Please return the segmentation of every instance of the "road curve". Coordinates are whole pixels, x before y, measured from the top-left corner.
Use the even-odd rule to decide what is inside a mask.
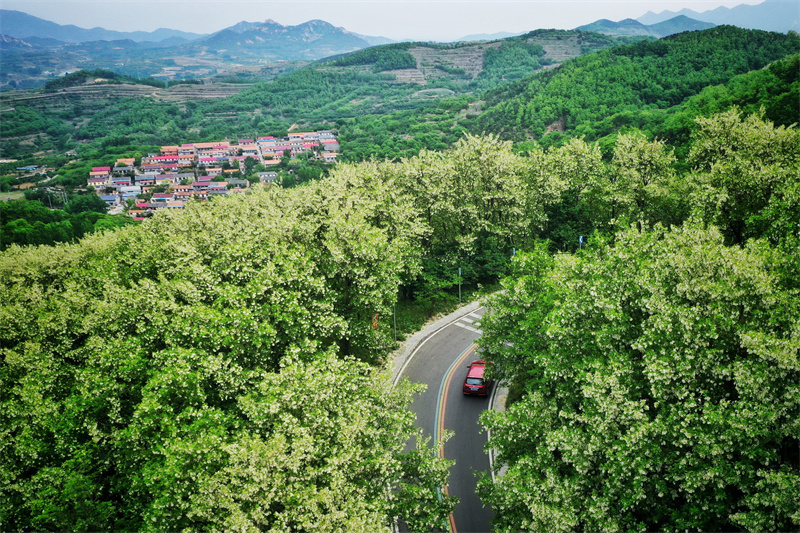
[[[461,388],[468,364],[479,357],[475,355],[475,342],[481,335],[476,323],[484,311],[476,304],[471,304],[429,326],[406,342],[404,348],[395,360],[395,382],[404,377],[413,382],[427,384],[427,390],[418,396],[410,407],[417,415],[417,424],[432,441],[436,442],[446,430],[453,431],[453,436],[444,446],[443,454],[447,459],[456,460],[450,472],[449,485],[442,489],[459,498],[459,503],[450,519],[449,528],[453,533],[489,532],[492,515],[491,509],[484,507],[476,493],[477,479],[476,472],[490,472],[489,457],[483,449],[488,437],[481,430],[478,420],[479,415],[490,406],[490,399],[464,396]]]

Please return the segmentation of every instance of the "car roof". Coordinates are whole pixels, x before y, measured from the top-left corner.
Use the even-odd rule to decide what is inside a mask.
[[[472,362],[467,376],[469,378],[482,378],[484,374],[486,361],[478,360]]]

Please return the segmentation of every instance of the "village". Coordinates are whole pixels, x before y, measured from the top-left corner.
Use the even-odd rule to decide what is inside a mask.
[[[269,186],[278,176],[277,168],[285,157],[295,158],[301,155],[328,163],[335,163],[340,149],[339,143],[332,131],[323,131],[290,133],[282,139],[270,136],[249,139],[162,146],[159,153],[142,157],[138,167],[134,158],[119,158],[112,167],[92,167],[87,185],[93,188],[109,206],[111,212],[122,212],[126,207],[129,215],[139,220],[149,217],[159,209],[181,209],[191,200],[206,200],[213,197],[243,192],[252,182],[244,178],[244,169],[254,170],[259,182]]]

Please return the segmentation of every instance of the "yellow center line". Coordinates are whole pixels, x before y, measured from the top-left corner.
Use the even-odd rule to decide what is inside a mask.
[[[434,443],[438,444],[441,435],[443,435],[445,430],[445,417],[447,401],[447,392],[449,388],[456,370],[462,365],[463,361],[475,351],[477,345],[473,344],[462,353],[452,364],[443,378],[440,388],[434,435]],[[452,533],[457,533],[456,527],[453,514],[451,513],[449,519],[450,529]],[[444,445],[438,451],[438,456],[444,460]],[[443,493],[449,495],[448,487],[445,485],[442,489]]]

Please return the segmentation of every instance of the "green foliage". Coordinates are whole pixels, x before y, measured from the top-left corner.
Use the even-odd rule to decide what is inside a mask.
[[[321,126],[336,120],[346,156],[369,162],[324,168],[308,162],[284,166],[284,186],[159,214],[144,224],[48,248],[11,246],[0,255],[0,436],[15,445],[0,449],[0,523],[4,529],[351,529],[360,523],[377,530],[398,516],[420,531],[439,525],[454,503],[437,495],[448,468],[419,439],[406,410],[412,389],[395,390],[371,370],[394,345],[389,327],[371,328],[372,316],[387,317],[400,294],[428,315],[435,307],[453,304],[458,283],[474,291],[506,275],[513,250],[534,250],[520,257],[485,322],[484,348],[520,399],[507,413],[487,421],[507,474],[496,484],[481,482],[501,529],[790,529],[798,523],[791,506],[798,498],[796,423],[800,218],[797,129],[737,111],[697,120],[743,99],[789,118],[798,56],[702,92],[674,110],[660,107],[781,54],[797,37],[753,33],[759,51],[746,42],[750,33],[727,29],[613,50],[509,85],[479,101],[451,82],[429,83],[428,92],[387,75],[335,65],[298,71],[220,102],[185,105],[126,99],[96,112],[77,132],[92,142],[79,149],[83,160],[60,167],[57,184],[80,186],[94,162],[153,151],[147,145],[239,135],[242,131],[286,129],[298,117]],[[3,245],[68,242],[121,221],[89,210],[72,199],[72,214],[14,202],[1,206]],[[539,145],[529,138],[518,150],[499,138],[466,133],[505,113],[514,120],[493,124],[510,133],[577,108],[565,131]],[[532,68],[541,50],[523,41],[502,46],[488,59],[500,72],[517,57]],[[578,236],[591,236],[591,245],[574,256],[547,253],[578,248]],[[691,50],[694,39],[707,39],[704,64]],[[45,121],[48,114],[23,106],[19,117]],[[659,82],[659,68],[675,77],[661,87],[640,85]],[[22,120],[13,119],[7,131],[28,135]],[[418,439],[417,452],[401,453],[409,437]],[[457,94],[431,104],[427,94]],[[726,62],[736,45],[744,59]],[[484,105],[495,106],[485,118],[475,119]],[[531,104],[530,115],[510,113]]]
[[[9,192],[19,183],[18,179],[14,176],[0,176],[0,192]]]
[[[513,138],[522,138],[527,134],[539,139],[551,124],[563,119],[567,129],[591,139],[599,138],[594,125],[615,114],[650,109],[665,109],[676,105],[708,86],[726,82],[736,75],[763,68],[771,62],[797,52],[800,42],[797,35],[784,35],[722,26],[701,32],[687,32],[656,41],[616,47],[580,57],[564,63],[558,70],[535,76],[526,82],[501,89],[497,95],[490,95],[488,99],[497,104],[480,117],[478,128],[484,131],[503,132]]]
[[[389,45],[368,48],[351,53],[334,59],[330,61],[330,65],[344,67],[344,66],[365,65],[390,64],[396,59],[399,64],[408,63],[408,58],[414,59],[407,50],[414,44],[410,43],[397,43]],[[417,66],[414,60],[412,65]],[[398,67],[401,68],[409,68],[407,67]]]
[[[756,114],[742,119],[739,109],[735,109],[707,119],[698,119],[699,128],[688,159],[696,170],[693,177],[697,182],[696,206],[703,219],[720,226],[729,242],[741,244],[748,238],[759,237],[768,231],[772,217],[782,217],[781,212],[793,210],[792,199],[800,173],[800,132],[795,128],[775,127]]]
[[[480,484],[484,500],[494,507],[498,531],[539,530],[790,530],[800,525],[796,502],[800,496],[798,424],[800,417],[800,291],[797,246],[800,241],[798,211],[798,140],[796,128],[776,127],[758,115],[743,117],[737,109],[699,120],[690,155],[692,174],[673,174],[671,152],[637,131],[618,137],[612,161],[604,169],[599,149],[575,140],[543,156],[564,195],[553,207],[567,206],[563,220],[594,226],[594,235],[579,253],[550,255],[547,242],[538,243],[531,253],[516,257],[502,291],[487,300],[490,312],[483,316],[481,347],[515,395],[505,414],[489,413],[482,418],[498,456],[496,467],[504,472],[495,483],[486,477]]]
[[[70,137],[74,131],[74,127],[60,119],[31,106],[22,104],[16,105],[12,111],[3,113],[3,119],[0,123],[0,150],[5,157],[18,157],[27,155],[34,152],[57,149],[64,149],[69,143]],[[22,146],[21,139],[27,140],[26,146]]]
[[[64,207],[64,210],[68,213],[73,214],[77,214],[85,212],[89,212],[106,213],[108,210],[108,205],[97,195],[91,192],[87,194],[73,196]]]
[[[666,109],[645,109],[615,113],[593,124],[595,135],[611,139],[618,130],[633,127],[646,131],[672,145],[680,161],[686,161],[690,149],[689,140],[696,127],[695,118],[706,117],[737,107],[747,114],[759,113],[762,109],[766,117],[778,125],[787,126],[800,122],[800,108],[794,104],[800,99],[800,80],[797,74],[800,69],[800,54],[795,54],[785,59],[774,62],[766,68],[756,70],[734,77],[726,84],[706,87],[697,94],[685,100],[681,105]],[[600,139],[600,143],[606,143],[606,139]],[[554,135],[550,133],[542,140]]]
[[[36,201],[50,208],[62,209],[64,204],[64,195],[58,193],[53,191],[41,188],[26,189],[24,193],[24,198],[29,201]]]
[[[407,50],[409,45],[401,44],[378,48],[374,47],[363,50],[356,53],[334,61],[330,64],[337,66],[364,65],[373,65],[373,72],[377,72],[412,68],[416,68],[416,60]]]
[[[0,368],[3,440],[16,445],[3,448],[0,517],[3,529],[86,529],[263,528],[320,530],[387,527],[397,517],[424,531],[445,520],[455,501],[439,498],[436,488],[444,483],[448,465],[423,445],[410,455],[402,453],[408,438],[421,438],[407,407],[414,388],[396,388],[365,364],[343,356],[349,353],[371,362],[391,346],[388,328],[371,329],[373,314],[388,316],[401,280],[416,276],[418,228],[406,198],[374,168],[341,166],[325,183],[291,190],[261,190],[158,215],[128,230],[88,237],[76,245],[45,249],[12,247],[0,255],[0,288],[3,362]]]
[[[166,87],[166,82],[149,78],[137,78],[123,75],[104,69],[98,69],[94,70],[82,70],[68,74],[45,84],[44,89],[45,92],[53,92],[70,87],[86,84],[87,82],[99,79],[103,80],[102,83],[132,83],[152,86],[162,88]],[[185,81],[182,83],[189,83],[189,81]]]
[[[466,135],[450,153],[422,152],[418,156],[402,161],[397,168],[400,185],[407,190],[421,219],[428,229],[423,239],[426,270],[415,290],[432,303],[442,298],[441,290],[456,286],[455,278],[462,267],[463,283],[473,286],[492,283],[504,274],[504,267],[515,246],[522,246],[540,227],[545,206],[553,197],[547,177],[536,173],[521,156],[513,154],[510,144],[490,137],[483,138]]]
[[[523,78],[542,68],[542,61],[545,51],[542,45],[521,38],[504,40],[499,47],[487,49],[484,56],[484,67],[475,85],[481,88],[488,88],[498,85],[498,81],[508,82]],[[491,79],[493,83],[485,83]]]
[[[741,528],[758,531],[791,530],[800,523],[795,503],[800,495],[800,475],[797,470],[800,366],[797,355],[800,344],[798,295],[778,267],[786,259],[760,242],[729,249],[718,232],[690,225],[670,232],[631,230],[618,234],[615,244],[598,239],[581,256],[549,256],[543,252],[519,258],[503,292],[488,302],[493,312],[483,319],[482,348],[508,376],[524,384],[526,395],[503,414],[487,413],[483,421],[492,432],[491,446],[498,451],[498,465],[507,465],[507,473],[494,484],[487,479],[480,484],[486,501],[495,508],[497,530],[637,530],[690,529],[717,531]]]
[[[75,242],[85,236],[95,232],[135,224],[135,221],[128,217],[106,215],[107,205],[95,195],[86,195],[73,198],[67,205],[72,207],[73,211],[52,210],[44,206],[39,200],[11,200],[0,204],[0,249],[5,249],[12,245],[53,245],[57,243]],[[96,210],[88,209],[92,205]]]

